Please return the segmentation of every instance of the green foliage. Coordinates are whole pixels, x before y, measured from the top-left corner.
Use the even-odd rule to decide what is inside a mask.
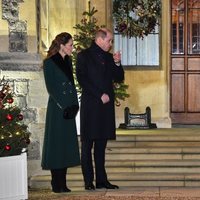
[[[127,94],[126,90],[128,89],[128,85],[127,85],[123,83],[114,83],[113,86],[114,84],[115,98],[115,104],[116,106],[120,106],[120,101],[123,100],[123,101],[131,95]]]
[[[22,113],[21,115],[21,110],[16,106],[12,105],[14,101],[14,96],[9,85],[5,80],[6,79],[2,79],[1,81],[0,79],[0,157],[18,155],[25,151],[30,141],[29,136],[30,138],[30,133],[27,128],[29,128],[27,126],[22,123],[23,117]]]
[[[78,33],[74,35],[74,39],[75,43],[74,46],[76,50],[76,52],[80,52],[83,49],[90,47],[91,44],[94,39],[95,33],[100,27],[104,27],[103,26],[99,26],[95,23],[97,23],[97,19],[94,16],[95,13],[98,12],[94,7],[91,10],[89,5],[89,11],[87,12],[88,11],[83,12],[83,19],[82,19],[80,24],[76,24],[74,27],[74,29],[76,29]]]
[[[152,32],[155,31],[155,27],[159,24],[159,20],[161,16],[161,0],[114,0],[113,5],[113,15],[115,22],[116,25],[115,30],[123,36],[133,37],[137,37],[142,38]]]
[[[90,1],[89,4],[89,9],[88,13],[87,11],[83,12],[83,17],[80,23],[81,24],[76,24],[73,28],[77,30],[77,34],[74,35],[74,46],[75,50],[73,53],[73,61],[74,67],[76,62],[77,53],[84,49],[88,48],[91,44],[95,37],[95,34],[98,29],[101,28],[106,27],[103,25],[97,25],[97,20],[94,16],[96,12],[99,12],[93,7],[91,10],[90,5]],[[123,83],[117,84],[119,83],[114,83],[113,88],[114,86],[115,96],[115,101],[116,105],[120,106],[120,100],[126,100],[124,99],[130,96],[128,95],[126,91],[128,87],[129,86]],[[81,89],[76,80],[75,81],[77,89],[78,92],[81,93]],[[74,68],[74,74],[75,72],[75,66]]]

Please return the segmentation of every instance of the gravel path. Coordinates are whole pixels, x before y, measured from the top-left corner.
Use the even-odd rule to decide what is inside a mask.
[[[200,197],[177,197],[176,195],[174,196],[166,197],[148,196],[137,196],[137,194],[129,194],[125,195],[125,194],[117,196],[118,195],[109,195],[105,193],[107,192],[90,192],[84,193],[86,192],[73,192],[69,193],[57,194],[54,193],[49,190],[29,190],[29,200],[200,200]]]

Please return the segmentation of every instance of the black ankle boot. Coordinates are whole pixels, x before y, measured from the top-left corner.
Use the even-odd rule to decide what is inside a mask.
[[[51,170],[52,179],[51,183],[52,187],[52,191],[56,193],[72,192],[71,191],[70,189],[66,187],[66,168],[62,169],[59,169]]]
[[[60,171],[56,170],[51,170],[51,174],[52,180],[51,181],[52,191],[56,193],[59,193],[61,187],[60,184],[59,177],[59,173],[58,172]]]
[[[61,189],[65,192],[71,192],[71,191],[66,185],[66,179],[67,169],[65,168],[61,170],[61,175],[60,179]]]

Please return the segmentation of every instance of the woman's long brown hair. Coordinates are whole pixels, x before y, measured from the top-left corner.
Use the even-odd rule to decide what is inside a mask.
[[[66,32],[61,32],[63,33],[58,34],[52,42],[47,53],[47,58],[48,58],[56,54],[60,50],[60,46],[61,44],[65,45],[71,38],[72,40],[72,38],[71,34],[70,34]]]

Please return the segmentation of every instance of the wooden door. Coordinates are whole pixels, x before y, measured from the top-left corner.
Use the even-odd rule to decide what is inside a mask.
[[[171,57],[170,80],[170,93],[171,115],[172,123],[191,124],[200,124],[200,0],[171,0]]]

